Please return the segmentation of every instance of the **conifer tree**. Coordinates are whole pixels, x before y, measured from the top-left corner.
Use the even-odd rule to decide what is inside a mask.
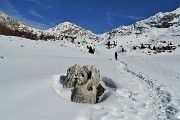
[[[144,43],[141,44],[141,49],[144,49],[146,47],[142,44]]]
[[[156,48],[154,44],[153,50],[156,50]]]
[[[148,48],[151,49],[151,46],[149,44]]]

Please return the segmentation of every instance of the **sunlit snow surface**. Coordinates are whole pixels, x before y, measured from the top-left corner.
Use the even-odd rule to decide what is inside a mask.
[[[149,55],[140,54],[140,52],[127,52],[127,54],[119,54],[119,60],[115,61],[113,57],[115,49],[109,50],[105,49],[103,45],[98,47],[95,55],[89,54],[85,48],[85,46],[75,50],[75,46],[69,42],[64,43],[64,41],[35,41],[16,37],[0,36],[0,115],[0,120],[160,120],[169,119],[176,120],[180,119],[180,92],[180,51],[179,47],[175,52],[170,53],[166,53],[148,56]],[[75,103],[70,101],[70,91],[62,90],[59,81],[61,76],[65,74],[68,67],[75,64],[84,65],[95,65],[100,71],[102,80],[101,82],[107,89],[99,103],[93,105],[89,104],[83,104]],[[127,37],[127,39],[133,39],[133,35],[132,37]],[[142,36],[139,40],[146,38]]]

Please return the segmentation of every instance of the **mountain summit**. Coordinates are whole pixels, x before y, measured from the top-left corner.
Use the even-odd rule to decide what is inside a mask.
[[[61,23],[58,25],[54,27],[47,30],[41,30],[33,28],[17,20],[10,17],[2,12],[0,12],[0,34],[5,35],[10,35],[15,36],[24,37],[32,39],[46,39],[44,40],[50,39],[54,39],[61,40],[64,38],[69,38],[74,39],[78,37],[79,37],[82,39],[87,39],[96,40],[100,38],[95,34],[88,30],[86,30],[83,28],[72,23],[68,22]]]
[[[75,38],[79,37],[89,39],[93,39],[95,40],[97,36],[98,39],[97,35],[88,30],[86,30],[83,28],[75,24],[68,22],[63,22],[65,23],[61,23],[58,25],[45,31],[47,33],[49,33],[57,37],[62,36],[71,37],[75,37]]]

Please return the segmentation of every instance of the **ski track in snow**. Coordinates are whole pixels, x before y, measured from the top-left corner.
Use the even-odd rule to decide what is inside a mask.
[[[152,112],[156,120],[162,120],[173,119],[173,115],[177,113],[178,111],[174,106],[170,104],[171,100],[171,94],[167,91],[162,89],[161,86],[156,86],[156,85],[149,77],[142,74],[143,73],[138,73],[129,69],[128,66],[128,64],[122,61],[120,61],[120,64],[123,64],[124,67],[123,68],[125,72],[126,72],[136,80],[140,81],[142,87],[145,87],[145,93],[147,93],[151,101],[152,110],[153,110]]]

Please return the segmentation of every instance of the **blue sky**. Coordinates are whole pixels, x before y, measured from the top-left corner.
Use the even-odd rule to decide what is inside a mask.
[[[137,21],[147,18],[159,12],[171,11],[174,10],[180,6],[180,0],[0,0],[0,11],[1,11],[33,27],[40,29],[47,29],[65,21],[71,22],[94,32],[95,33],[101,33],[106,32],[121,25],[128,25],[132,24]]]

